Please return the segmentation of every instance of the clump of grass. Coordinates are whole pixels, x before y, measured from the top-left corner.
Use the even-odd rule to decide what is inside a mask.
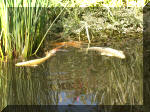
[[[51,9],[39,8],[40,7],[34,8],[11,8],[5,7],[6,9],[2,12],[1,10],[1,14],[6,13],[6,16],[1,16],[1,25],[2,29],[1,34],[2,34],[0,39],[2,40],[1,46],[0,49],[1,57],[7,56],[10,57],[8,58],[22,56],[20,57],[24,58],[28,56],[31,56],[34,50],[37,49],[38,51],[37,47],[41,42],[42,39],[46,32],[46,31],[48,32],[49,23],[52,23],[50,22],[48,23],[50,16],[48,19],[48,13],[50,13]]]
[[[6,55],[9,59],[13,57],[14,58],[19,58],[17,57],[25,58],[32,55],[33,53],[36,54],[44,40],[47,35],[47,34],[54,23],[58,18],[60,16],[62,7],[56,9],[55,7],[53,8],[46,8],[38,7],[41,6],[45,6],[45,2],[41,2],[37,1],[38,5],[39,6],[37,7],[21,7],[25,5],[30,6],[34,6],[34,3],[32,2],[27,3],[21,2],[16,2],[18,3],[8,1],[8,2],[5,3],[4,1],[1,3],[2,7],[0,10],[0,16],[1,14],[0,20],[1,25],[0,30],[1,28],[0,42],[1,40],[0,47],[0,56],[2,60],[3,60]],[[19,7],[9,7],[11,6],[15,6],[17,5]],[[49,2],[47,1],[47,5],[52,2]],[[52,6],[54,5],[56,4],[52,4]]]
[[[19,56],[26,57],[32,53],[32,49],[37,40],[37,38],[34,38],[39,36],[38,40],[40,40],[40,35],[38,30],[37,29],[39,26],[38,20],[39,8],[33,9],[35,8],[12,8],[4,7],[6,8],[5,10],[6,12],[6,18],[3,19],[2,17],[5,17],[5,16],[3,16],[1,17],[2,29],[3,33],[1,40],[2,38],[3,42],[1,45],[1,46],[4,50],[2,51],[4,55],[7,55],[10,59],[12,56],[17,57]],[[3,14],[3,12],[0,13]],[[41,23],[40,25],[42,25]]]

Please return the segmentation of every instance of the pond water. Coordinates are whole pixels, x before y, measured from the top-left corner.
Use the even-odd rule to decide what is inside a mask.
[[[92,51],[87,52],[81,49],[74,48],[70,47],[65,49],[68,51],[63,51],[57,52],[57,54],[49,59],[45,62],[36,67],[15,67],[16,60],[1,63],[0,68],[0,101],[1,109],[7,105],[130,105],[143,105],[143,59],[142,42],[136,41],[129,41],[121,44],[116,43],[110,46],[109,47],[124,51],[127,59],[121,59],[113,57],[101,56],[98,52]],[[101,46],[96,44],[95,46]]]

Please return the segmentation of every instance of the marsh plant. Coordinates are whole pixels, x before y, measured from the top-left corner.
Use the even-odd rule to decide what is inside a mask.
[[[8,56],[9,58],[13,57],[16,58],[20,57],[24,58],[28,56],[31,56],[34,51],[38,48],[38,46],[41,42],[46,32],[48,32],[48,29],[54,17],[50,15],[51,11],[52,11],[51,9],[35,7],[34,8],[30,7],[24,8],[20,7],[16,8],[6,8],[5,6],[6,10],[4,10],[6,15],[5,16],[1,16],[1,41],[0,54],[2,59],[5,57],[3,56]]]

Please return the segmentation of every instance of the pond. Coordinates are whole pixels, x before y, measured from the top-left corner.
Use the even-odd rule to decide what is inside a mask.
[[[120,50],[124,51],[126,57],[125,59],[121,59],[114,57],[103,56],[99,53],[94,51],[89,51],[87,52],[81,49],[70,47],[63,51],[57,52],[55,56],[52,57],[42,64],[36,67],[16,67],[15,65],[16,61],[14,60],[6,62],[2,62],[0,66],[0,104],[2,109],[7,105],[142,105],[143,103],[143,51],[142,42],[134,40],[132,41],[128,40],[127,42],[115,43],[110,45],[109,47]],[[102,45],[96,44],[93,46],[100,46]]]

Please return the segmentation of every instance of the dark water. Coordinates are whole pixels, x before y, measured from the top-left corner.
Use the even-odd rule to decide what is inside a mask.
[[[58,52],[56,55],[37,67],[15,67],[15,61],[9,61],[0,65],[0,101],[1,109],[7,105],[54,105],[70,105],[68,104],[77,105],[86,105],[84,104],[93,105],[101,104],[104,105],[126,105],[130,104],[135,105],[143,105],[143,64],[142,47],[142,43],[137,41],[137,42],[132,41],[130,42],[120,44],[116,43],[109,47],[111,47],[120,50],[120,49],[124,51],[127,59],[121,59],[113,57],[101,56],[98,52],[92,51],[87,52],[80,49],[72,48],[67,48],[68,51],[64,52]]]

